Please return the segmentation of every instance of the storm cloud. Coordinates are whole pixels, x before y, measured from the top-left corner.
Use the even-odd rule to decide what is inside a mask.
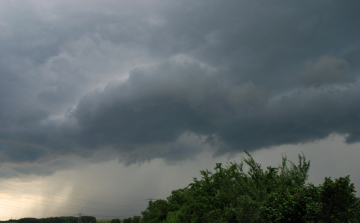
[[[88,162],[99,162],[116,158],[127,164],[160,158],[170,163],[191,159],[203,151],[210,151],[216,156],[248,150],[253,151],[289,144],[299,144],[317,141],[335,133],[345,136],[346,143],[360,142],[360,94],[359,90],[360,32],[359,2],[315,1],[290,2],[274,1],[195,1],[165,1],[97,1],[72,3],[64,1],[27,3],[22,5],[11,2],[0,2],[0,20],[0,147],[2,176],[9,177],[24,174],[48,175],[76,164],[67,158],[75,156]],[[111,151],[111,156],[100,157],[101,151]]]

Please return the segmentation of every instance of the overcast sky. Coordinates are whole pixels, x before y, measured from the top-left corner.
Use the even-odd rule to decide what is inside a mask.
[[[61,1],[10,1],[0,1],[0,213],[2,220],[10,218],[74,215],[80,212],[100,218],[111,218],[137,215],[146,208],[148,198],[166,198],[172,190],[187,186],[202,168],[212,169],[217,162],[240,161],[246,149],[262,164],[276,166],[281,162],[281,154],[286,153],[294,162],[302,151],[311,162],[310,181],[320,184],[326,176],[337,177],[351,175],[351,179],[360,191],[359,159],[360,155],[360,28],[360,1],[334,1],[314,0],[308,1],[226,0],[175,0]]]

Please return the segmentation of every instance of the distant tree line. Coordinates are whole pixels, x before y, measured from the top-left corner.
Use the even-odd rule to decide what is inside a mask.
[[[165,200],[150,201],[146,210],[142,212],[144,223],[178,223],[183,222],[200,223],[204,222],[208,223],[223,222],[235,223],[239,222],[250,223],[262,223],[274,222],[282,223],[289,222],[300,223],[304,222],[311,223],[360,222],[360,207],[359,200],[355,195],[355,189],[348,176],[336,179],[326,178],[323,184],[316,186],[311,183],[306,184],[310,163],[303,155],[299,155],[299,162],[296,166],[283,155],[282,164],[277,167],[268,167],[264,171],[260,164],[256,163],[250,154],[246,152],[248,156],[239,163],[230,163],[224,168],[221,163],[216,164],[214,173],[207,170],[200,171],[202,176],[200,180],[194,178],[194,182],[184,188],[172,191],[171,195]],[[244,162],[249,166],[248,171],[244,171]]]
[[[78,217],[74,217],[70,216],[71,217],[53,217],[37,219],[38,218],[23,218],[18,220],[14,219],[12,219],[5,221],[0,221],[0,223],[13,223],[11,222],[18,223],[77,223],[78,221]],[[135,216],[124,219],[120,220],[121,219],[113,219],[109,222],[111,223],[141,223],[142,221],[141,216]],[[81,217],[82,223],[96,223],[97,221],[95,217],[89,216],[83,216]]]
[[[15,221],[18,223],[77,223],[78,219],[78,217],[74,217],[71,216],[67,217],[59,217],[41,218],[40,219],[34,218],[24,218],[17,220],[6,221],[9,222]],[[83,216],[81,217],[82,223],[95,223],[97,222],[95,217],[91,216]]]

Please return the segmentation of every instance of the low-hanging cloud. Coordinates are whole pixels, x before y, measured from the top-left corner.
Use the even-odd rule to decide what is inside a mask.
[[[320,86],[326,84],[340,84],[349,83],[355,81],[354,77],[353,77],[347,72],[346,72],[349,68],[349,64],[344,60],[339,58],[327,56],[323,56],[315,63],[308,62],[306,65],[306,70],[300,74],[300,78],[303,82],[305,84],[309,86]]]
[[[116,158],[125,163],[143,162],[157,158],[165,159],[169,164],[193,158],[202,151],[212,151],[216,156],[246,150],[257,150],[285,144],[305,143],[325,138],[334,132],[343,135],[348,144],[360,141],[359,122],[359,68],[360,50],[357,2],[344,3],[316,1],[296,3],[291,2],[245,1],[220,2],[199,0],[178,2],[159,1],[155,7],[150,0],[139,3],[91,2],[85,7],[70,7],[60,2],[50,3],[41,2],[37,8],[30,5],[18,7],[11,3],[2,2],[0,45],[0,148],[3,175],[12,176],[16,173],[47,175],[77,163],[63,161],[70,157],[91,162]],[[109,151],[113,155],[99,156],[103,151]]]

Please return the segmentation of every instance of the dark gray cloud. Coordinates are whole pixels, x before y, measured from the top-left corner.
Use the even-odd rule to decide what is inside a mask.
[[[144,71],[135,71],[131,73],[129,79],[125,82],[116,86],[111,86],[100,93],[90,94],[81,100],[74,114],[82,131],[89,145],[104,144],[113,142],[117,144],[143,144],[157,142],[170,142],[175,140],[186,131],[207,135],[217,133],[219,126],[242,111],[257,110],[264,106],[268,99],[261,88],[249,83],[239,86],[226,86],[215,76],[208,75],[206,71],[195,65],[191,64],[178,65],[170,63],[166,63],[153,70],[148,68]]]
[[[345,134],[347,143],[360,142],[359,121],[359,66],[360,52],[358,2],[346,2],[324,1],[287,2],[275,1],[222,1],[177,1],[160,1],[110,2],[104,3],[93,1],[83,7],[78,7],[82,3],[42,2],[36,6],[2,2],[0,45],[0,140],[1,163],[16,166],[10,170],[25,174],[34,173],[42,174],[41,169],[46,169],[45,175],[70,165],[66,162],[53,163],[66,157],[76,156],[95,161],[94,154],[104,150],[111,150],[123,162],[129,163],[161,158],[170,163],[193,158],[204,150],[211,150],[216,155],[246,150],[256,150],[286,144],[305,143],[325,138],[334,133]]]
[[[326,84],[335,84],[339,83],[339,84],[351,82],[355,81],[353,77],[349,73],[345,72],[349,69],[349,64],[345,60],[334,57],[325,56],[320,58],[317,62],[313,63],[309,62],[306,66],[305,71],[300,74],[299,77],[305,85],[312,86],[320,86]]]
[[[359,100],[358,83],[347,86],[325,86],[321,88],[303,88],[269,101],[268,97],[262,88],[249,83],[238,86],[225,85],[219,80],[212,76],[201,77],[201,82],[196,82],[197,77],[203,72],[197,68],[192,71],[186,70],[194,66],[186,65],[186,69],[172,68],[179,65],[167,64],[158,68],[157,72],[165,72],[146,75],[136,72],[131,74],[127,82],[114,87],[110,87],[103,92],[89,95],[81,101],[75,112],[75,116],[84,135],[84,141],[89,142],[88,146],[112,144],[117,145],[163,143],[174,141],[183,133],[188,131],[211,138],[215,138],[221,146],[217,148],[218,152],[236,150],[251,150],[286,144],[292,144],[303,143],[324,138],[332,133],[349,134],[347,142],[354,142],[357,135],[357,124],[359,120]]]

